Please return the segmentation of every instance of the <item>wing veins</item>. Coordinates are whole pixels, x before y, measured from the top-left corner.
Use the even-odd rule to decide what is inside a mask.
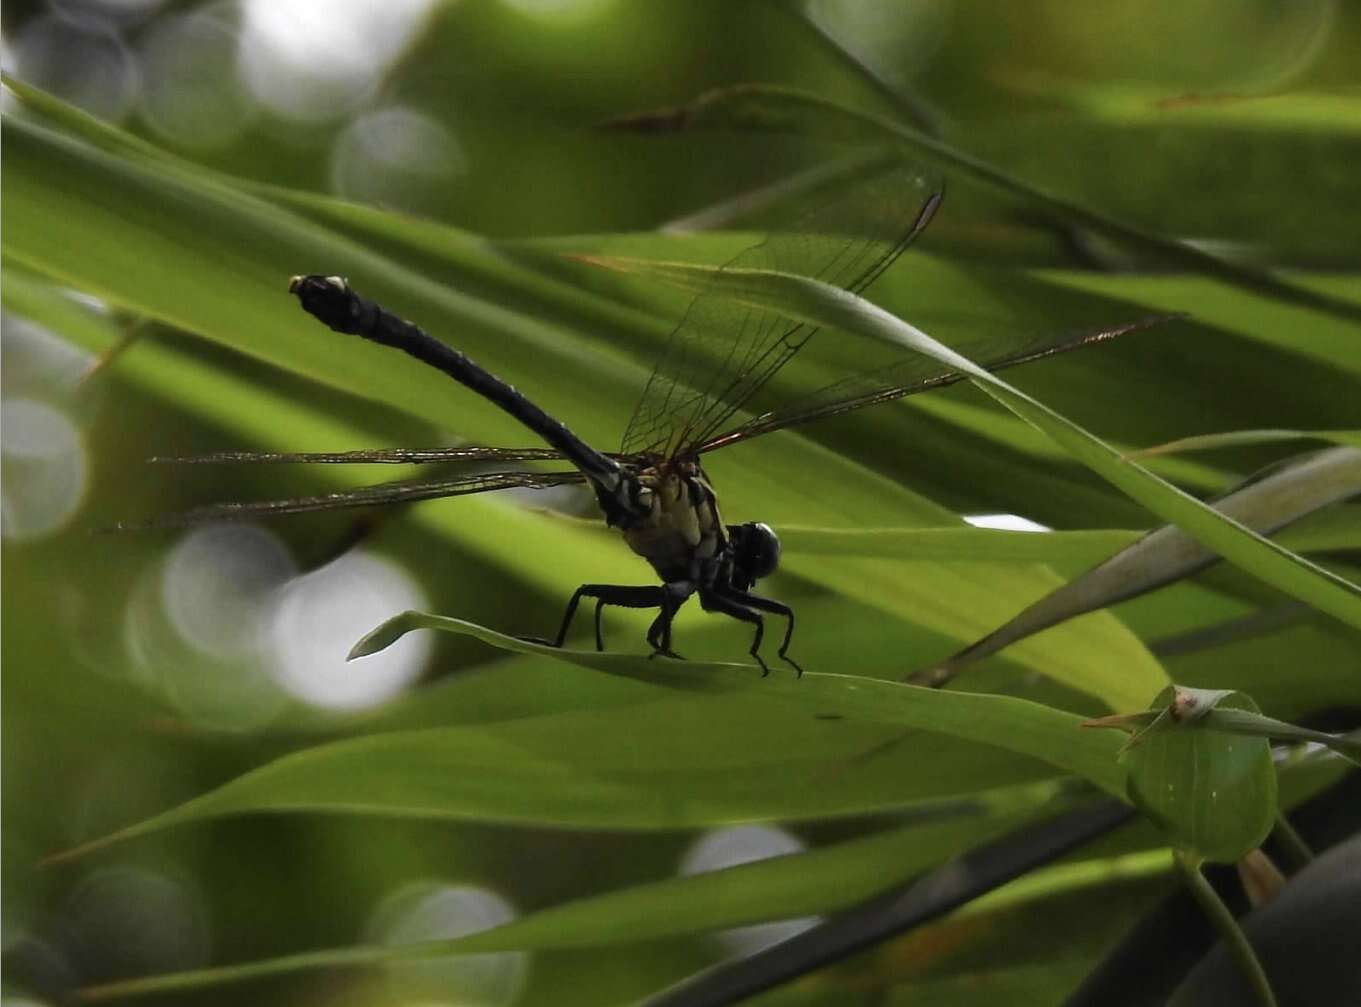
[[[261,452],[227,451],[184,457],[156,456],[147,460],[156,464],[292,464],[431,464],[469,462],[549,461],[563,459],[563,454],[551,448],[495,448],[471,446],[427,449],[389,448],[351,450],[336,452]]]
[[[854,375],[825,386],[787,408],[763,413],[722,434],[709,434],[694,452],[704,453],[761,435],[957,383],[967,378],[960,372],[951,370],[928,357],[915,355],[906,358],[899,369],[921,372],[911,380],[892,385],[871,387],[864,391],[818,403],[819,399],[833,395],[836,389],[849,386],[866,379],[864,374]],[[1028,346],[979,362],[980,366],[989,371],[998,371],[1101,343],[1182,317],[1176,314],[1148,316],[1123,325],[1103,328],[1041,340]]]
[[[274,500],[216,503],[144,523],[121,524],[119,530],[143,530],[192,526],[214,521],[242,520],[402,503],[481,493],[516,487],[542,489],[585,482],[585,476],[578,471],[562,472],[498,472],[459,476],[445,479],[399,481],[322,494]]]
[[[688,305],[647,382],[622,440],[622,451],[630,454],[655,453],[664,447],[669,455],[686,453],[709,438],[769,382],[778,371],[819,330],[804,323],[789,324],[779,313],[749,309],[740,326],[724,316],[724,299],[713,291],[702,291]],[[893,236],[888,232],[902,207],[902,193],[922,191],[925,179],[913,166],[901,164],[868,194],[843,193],[806,213],[792,230],[777,231],[729,260],[722,269],[748,266],[816,277],[856,293],[865,288],[923,231],[941,202],[940,188],[931,189],[921,201],[914,200],[910,226]],[[882,236],[877,228],[856,229],[853,214],[868,212],[876,223],[885,222]],[[716,366],[704,364],[709,349],[726,348]],[[836,242],[829,259],[814,261],[829,242]],[[850,222],[853,233],[848,236],[839,229]]]

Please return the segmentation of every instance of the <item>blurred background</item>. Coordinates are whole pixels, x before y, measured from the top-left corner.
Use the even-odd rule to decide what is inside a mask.
[[[1342,156],[1326,95],[1357,89],[1361,6],[1328,0],[1025,0],[811,0],[807,3],[595,0],[175,1],[10,0],[3,12],[0,58],[8,73],[201,166],[269,185],[324,193],[507,240],[650,230],[773,177],[802,155],[793,141],[704,137],[658,141],[595,130],[600,122],[748,80],[785,84],[907,120],[1033,183],[1152,230],[1192,239],[1241,261],[1302,268],[1355,267],[1356,158]],[[168,514],[206,500],[278,496],[311,489],[306,473],[149,467],[146,457],[254,447],[240,425],[219,422],[123,369],[117,352],[94,355],[20,314],[5,313],[3,351],[4,945],[38,987],[7,985],[6,1006],[45,1002],[41,990],[365,941],[405,942],[469,932],[590,892],[803,848],[824,834],[765,825],[694,834],[603,835],[333,816],[249,817],[171,831],[59,870],[35,867],[42,856],[156,813],[307,741],[367,726],[429,726],[479,717],[478,707],[424,704],[419,687],[489,658],[476,644],[416,636],[356,666],[343,661],[359,632],[408,607],[449,613],[521,631],[552,624],[562,599],[475,553],[452,554],[429,526],[395,519],[369,527],[334,515],[278,527],[220,525],[144,537],[104,534],[111,524]],[[483,956],[369,977],[315,975],[195,995],[194,1002],[373,1004],[603,1003],[626,999],[801,922],[766,931],[640,946],[627,955],[585,952]],[[298,406],[294,449],[353,447],[309,441],[309,412],[341,416],[380,443],[426,447],[459,435],[212,345],[184,341],[175,348],[222,380],[221,398],[248,414],[250,389]],[[1105,253],[1028,219],[995,195],[959,185],[929,236],[933,249],[1029,267],[1074,265]],[[1273,128],[1273,101],[1303,90],[1319,95],[1317,132],[1294,120],[1288,138]],[[1342,406],[1295,403],[1302,425],[1341,424]],[[92,323],[146,336],[93,298],[80,306]],[[1131,439],[1189,432],[1147,416],[1129,430]],[[1129,508],[1087,515],[1092,524],[1138,523]],[[722,628],[701,650],[731,651],[742,634]],[[974,509],[1020,510],[1002,491]],[[326,263],[279,264],[280,274],[327,269]],[[489,710],[501,700],[490,686],[478,695]],[[1357,152],[1355,123],[1341,141]]]

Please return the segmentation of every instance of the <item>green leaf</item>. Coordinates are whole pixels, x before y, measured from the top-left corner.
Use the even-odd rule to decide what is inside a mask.
[[[589,439],[608,444],[623,426],[623,412],[643,383],[643,370],[601,344],[602,332],[622,346],[660,338],[655,328],[605,305],[592,312],[574,285],[533,273],[484,241],[444,227],[312,197],[294,199],[354,233],[341,234],[233,186],[218,176],[152,171],[138,158],[120,157],[23,122],[9,127],[6,163],[11,197],[4,205],[7,255],[53,278],[89,290],[124,308],[193,332],[331,386],[396,406],[483,442],[518,443],[525,436],[516,423],[489,407],[448,393],[444,377],[359,340],[342,339],[302,317],[284,290],[287,275],[310,267],[365,277],[366,291],[438,332],[458,332],[459,344],[492,370],[508,374]],[[845,516],[844,506],[826,497],[825,484],[862,503],[856,519],[867,524],[945,523],[951,513],[837,452],[792,434],[769,439],[759,467],[715,458],[709,474],[719,478],[732,464],[742,472],[723,493],[727,513],[754,512],[777,525],[784,513],[826,523]],[[863,564],[794,561],[788,569],[848,590],[856,599],[964,642],[1058,582],[1043,570],[954,573],[946,564],[926,564],[908,571],[869,570]],[[143,376],[172,397],[280,449],[339,449],[373,442],[361,432],[283,400],[269,406],[269,394],[167,348],[154,347],[127,360],[124,373]],[[1074,639],[1049,638],[1015,651],[1015,659],[1036,670],[1051,671],[1116,707],[1142,702],[1166,681],[1155,663],[1115,621],[1094,621],[1104,652],[1121,655],[1121,671],[1074,659]],[[426,517],[464,549],[496,559],[527,579],[570,592],[568,572],[593,566],[567,560],[564,546],[509,549],[518,532],[486,529],[486,524],[532,526],[535,519],[467,499],[459,504],[463,519]],[[460,291],[426,280],[421,272],[371,250],[376,237],[428,257],[445,248],[441,275]],[[987,579],[989,612],[970,602],[980,576]],[[608,578],[611,564],[595,560],[593,579]],[[581,403],[581,387],[593,388],[590,409]],[[215,235],[211,245],[197,239],[206,229]],[[353,484],[343,473],[321,477]],[[621,550],[614,569],[628,569]],[[542,563],[549,551],[563,561]],[[179,279],[164,283],[167,269]]]
[[[1214,434],[1208,434],[1182,438],[1135,452],[1134,457],[1146,457],[1159,454],[1255,445],[1300,440],[1320,440],[1336,444],[1361,448],[1361,431],[1353,430],[1315,431],[1286,430],[1241,430]]]
[[[1167,525],[1152,532],[1025,609],[1007,623],[955,655],[928,673],[932,680],[946,680],[970,664],[1032,634],[1089,611],[1121,602],[1200,572],[1218,559],[1177,525]],[[1361,451],[1348,447],[1326,451],[1254,481],[1212,503],[1214,510],[1257,532],[1267,535],[1309,514],[1330,507],[1361,491]]]
[[[542,909],[506,924],[458,938],[401,946],[362,946],[330,949],[222,967],[125,980],[82,989],[82,1000],[93,1001],[201,988],[306,970],[388,964],[458,954],[627,946],[647,941],[690,935],[778,919],[790,919],[847,908],[1020,824],[1030,816],[1007,810],[1008,795],[1002,795],[995,808],[982,807],[953,820],[894,828],[810,850],[703,873],[652,881]]]
[[[1302,727],[1262,715],[1256,711],[1217,705],[1204,716],[1204,727],[1226,733],[1252,737],[1262,737],[1281,741],[1318,744],[1325,746],[1356,765],[1361,766],[1361,736],[1329,733]]]
[[[1198,541],[1262,580],[1353,626],[1361,629],[1361,588],[1283,548],[1158,478],[1070,421],[906,323],[857,296],[810,279],[757,270],[715,270],[679,264],[595,260],[597,264],[646,273],[690,289],[709,283],[735,301],[812,323],[864,333],[928,355],[968,375],[975,384],[1019,416],[1041,429],[1097,474],[1164,519],[1179,526]]]
[[[1361,320],[1361,304],[1320,293],[1277,276],[1219,256],[1186,242],[1154,234],[1087,208],[1021,180],[976,157],[889,118],[851,108],[805,92],[770,85],[748,84],[713,90],[682,106],[641,113],[611,121],[610,128],[647,132],[706,129],[786,133],[859,144],[888,142],[964,177],[1036,207],[1064,224],[1085,228],[1142,255],[1288,303],[1308,307],[1354,321]]]
[[[95,1002],[138,995],[195,989],[308,970],[368,967],[460,953],[561,949],[591,945],[626,946],[651,938],[694,933],[764,920],[835,911],[960,853],[968,846],[1023,823],[1032,808],[1033,787],[981,796],[978,809],[983,815],[905,826],[795,854],[740,865],[705,874],[654,881],[549,907],[501,926],[454,939],[401,946],[355,946],[320,950],[220,967],[128,979],[81,989],[82,999]],[[970,905],[958,915],[964,919],[1020,907],[1053,894],[1165,871],[1168,862],[1165,850],[1145,848],[1145,839],[1121,856],[1053,866],[1027,876]],[[1284,768],[1282,800],[1291,806],[1313,796],[1339,779],[1337,768],[1315,758]],[[668,911],[660,914],[656,906],[664,898]]]
[[[640,701],[624,707],[573,711],[485,725],[388,733],[325,745],[289,755],[161,815],[61,855],[59,860],[166,827],[231,814],[267,811],[323,811],[514,823],[576,828],[669,829],[768,819],[796,820],[860,814],[913,804],[934,793],[961,792],[970,777],[991,786],[1047,775],[1035,763],[1082,776],[1110,793],[1123,794],[1123,774],[1113,763],[1119,746],[1109,736],[1080,731],[1077,716],[1013,697],[940,691],[850,676],[816,673],[762,677],[754,667],[655,660],[616,654],[562,650],[517,640],[459,620],[408,612],[369,636],[384,644],[420,626],[471,635],[506,651],[533,653],[640,683]],[[1011,754],[1010,758],[976,759],[927,779],[904,779],[917,740],[939,751],[945,738]]]
[[[1166,831],[1173,845],[1212,861],[1233,862],[1261,844],[1273,826],[1277,810],[1276,776],[1268,742],[1262,738],[1249,738],[1216,730],[1206,715],[1214,708],[1258,712],[1250,697],[1230,690],[1197,690],[1173,688],[1160,695],[1154,708],[1162,711],[1157,720],[1132,738],[1121,760],[1129,771],[1129,797]]]
[[[800,553],[818,556],[862,556],[908,560],[975,561],[993,563],[1040,563],[1064,566],[1093,564],[1140,539],[1142,532],[1122,529],[1032,532],[970,527],[918,528],[824,528],[782,526],[780,534],[784,554]]]

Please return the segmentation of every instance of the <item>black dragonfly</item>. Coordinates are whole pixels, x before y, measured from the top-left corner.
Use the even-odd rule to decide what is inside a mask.
[[[678,658],[672,647],[672,623],[681,605],[696,594],[703,609],[749,623],[755,631],[749,652],[767,675],[770,670],[760,653],[766,614],[781,617],[787,624],[777,654],[800,673],[802,669],[788,654],[796,617],[790,606],[752,591],[778,565],[781,548],[776,532],[760,521],[725,525],[701,459],[711,451],[790,427],[955,383],[963,377],[925,356],[901,353],[887,366],[839,381],[783,406],[756,412],[751,406],[773,377],[807,345],[817,329],[760,308],[736,305],[712,291],[697,295],[672,333],[635,407],[618,452],[600,452],[516,389],[451,347],[356,292],[342,276],[309,275],[292,278],[289,288],[307,312],[332,329],[398,349],[441,371],[514,416],[550,446],[546,448],[455,447],[425,450],[401,448],[324,453],[223,453],[182,460],[218,462],[397,463],[509,463],[568,461],[572,471],[506,470],[406,481],[294,499],[216,504],[192,510],[172,523],[263,517],[416,501],[519,487],[540,489],[585,483],[591,486],[608,525],[619,529],[629,547],[653,566],[661,585],[582,584],[571,597],[555,638],[536,641],[562,647],[582,598],[595,600],[595,647],[604,650],[600,615],[606,605],[659,611],[645,635],[654,653]],[[922,233],[941,204],[944,189],[906,165],[822,198],[787,230],[778,231],[728,262],[723,269],[770,270],[812,277],[854,292],[861,292]],[[996,370],[1111,339],[1162,320],[1149,317],[1127,325],[1050,337],[1005,353],[980,356],[981,365]]]

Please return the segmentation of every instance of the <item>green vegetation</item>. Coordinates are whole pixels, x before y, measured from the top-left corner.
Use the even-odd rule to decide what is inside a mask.
[[[239,69],[269,56],[258,10],[203,26],[185,4],[118,27],[144,78],[138,103],[43,75],[34,41],[52,14],[6,11],[20,66],[5,82],[3,154],[5,995],[116,1002],[620,1004],[640,1002],[732,953],[731,928],[839,914],[1060,813],[1114,799],[1138,810],[1134,820],[937,920],[761,994],[761,1004],[1062,1003],[1158,902],[1184,885],[1231,931],[1200,865],[1238,862],[1278,831],[1282,867],[1306,848],[1283,814],[1319,849],[1354,835],[1361,690],[1361,277],[1355,208],[1361,204],[1361,10],[1327,3],[911,4],[795,3],[470,3],[437,5],[355,94],[317,74],[350,58],[336,39],[281,92],[213,76],[200,40],[224,37]],[[705,459],[728,521],[765,520],[782,534],[785,553],[766,591],[796,607],[799,677],[747,661],[748,628],[689,607],[675,623],[683,663],[646,657],[647,613],[609,611],[604,654],[593,651],[586,611],[564,652],[520,640],[549,633],[578,583],[650,583],[653,574],[596,518],[589,492],[436,500],[379,514],[323,513],[260,529],[110,532],[213,501],[316,494],[394,479],[391,467],[146,464],[213,452],[530,444],[515,422],[432,370],[307,319],[287,292],[290,275],[333,273],[503,376],[602,450],[612,449],[687,297],[700,288],[824,327],[783,379],[790,397],[899,354],[924,354],[971,380],[730,447]],[[851,186],[887,152],[945,180],[947,199],[927,233],[859,298],[789,274],[715,272],[760,229],[735,210],[771,182]],[[972,366],[997,348],[1167,315],[1149,329],[993,376]],[[732,835],[784,857],[704,861],[704,845]],[[1054,529],[1045,534],[966,524],[975,515],[1017,515]],[[179,77],[154,60],[169,37],[195,59]],[[1268,961],[1254,989],[1291,981]]]

